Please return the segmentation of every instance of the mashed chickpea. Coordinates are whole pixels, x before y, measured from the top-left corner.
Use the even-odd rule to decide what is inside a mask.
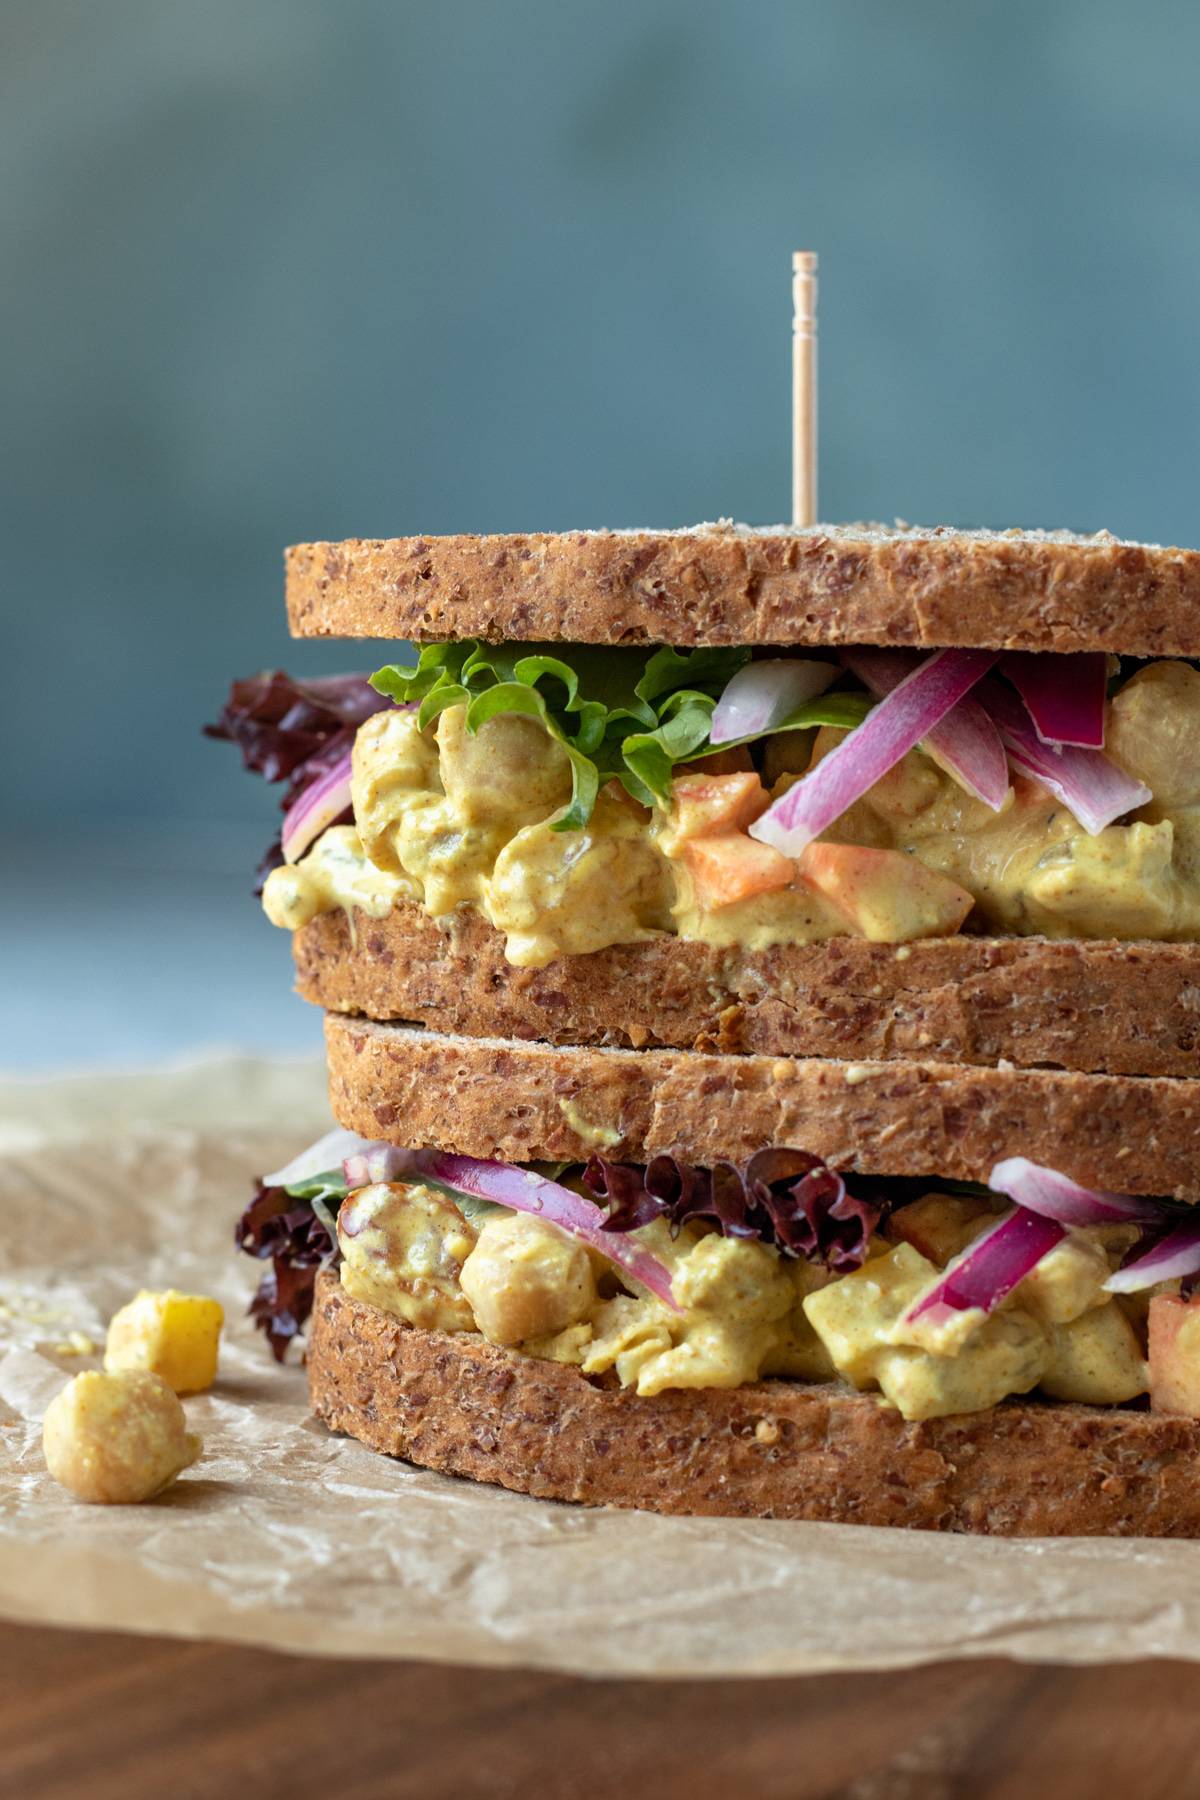
[[[596,1287],[587,1250],[549,1225],[527,1215],[513,1214],[487,1222],[461,1270],[461,1287],[471,1305],[480,1331],[493,1343],[506,1347],[557,1333],[583,1319],[596,1302]]]
[[[174,1391],[159,1375],[142,1371],[88,1372],[78,1375],[62,1389],[48,1407],[43,1424],[43,1451],[50,1475],[77,1498],[93,1503],[130,1504],[154,1498],[201,1455],[201,1439],[187,1431],[184,1411]]]

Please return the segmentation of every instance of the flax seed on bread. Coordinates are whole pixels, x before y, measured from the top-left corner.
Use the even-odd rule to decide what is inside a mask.
[[[675,1150],[704,1167],[725,1159],[736,1161],[767,1145],[791,1144],[816,1153],[837,1167],[870,1173],[984,1181],[996,1160],[1019,1154],[1059,1170],[1087,1186],[1200,1200],[1200,1080],[1115,1076],[913,1060],[854,1062],[807,1058],[550,1045],[507,1039],[453,1036],[328,1013],[325,1025],[332,1109],[339,1123],[368,1137],[514,1162],[582,1160],[596,1150],[640,1163],[656,1152]]]
[[[913,1057],[987,1065],[1006,1059],[1022,1067],[1051,1066],[1113,1074],[1200,1077],[1200,945],[954,937],[894,946],[851,937],[753,952],[664,937],[557,960],[541,970],[516,969],[504,959],[504,938],[471,908],[434,921],[415,903],[401,900],[383,920],[339,911],[319,916],[293,936],[298,992],[328,1010],[413,1022],[443,1033],[642,1048],[654,1046],[863,1060]]]
[[[1200,552],[1125,542],[1104,532],[1087,538],[1066,532],[974,531],[857,525],[754,529],[723,522],[680,531],[606,531],[404,538],[300,544],[285,552],[287,605],[293,636],[428,640],[443,638],[624,644],[963,646],[1047,651],[1102,650],[1137,656],[1200,655]]]
[[[873,1395],[776,1379],[731,1390],[669,1390],[651,1398],[587,1378],[576,1368],[499,1350],[477,1336],[423,1331],[347,1295],[333,1273],[319,1277],[307,1357],[311,1404],[319,1419],[376,1450],[429,1468],[548,1499],[678,1514],[803,1519],[1016,1535],[1200,1536],[1200,1421],[1134,1409],[1013,1400],[982,1412],[908,1424]]]

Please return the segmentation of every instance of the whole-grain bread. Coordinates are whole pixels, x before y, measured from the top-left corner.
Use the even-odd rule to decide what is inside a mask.
[[[978,1413],[909,1424],[869,1395],[775,1379],[732,1390],[677,1390],[647,1398],[586,1378],[578,1369],[499,1350],[478,1337],[422,1331],[347,1295],[333,1273],[320,1276],[308,1347],[309,1396],[318,1418],[376,1450],[434,1469],[549,1499],[678,1514],[805,1519],[1009,1535],[1200,1536],[1200,1420],[1138,1410],[1015,1401]]]
[[[611,531],[402,538],[294,545],[286,553],[287,606],[293,635],[428,641],[447,638],[623,644],[714,644],[959,646],[1061,651],[1096,649],[1143,656],[1200,654],[1200,553],[1064,532],[981,532],[861,525],[753,529],[724,522],[681,531]]]
[[[765,1145],[788,1145],[816,1152],[837,1167],[871,1173],[984,1181],[995,1161],[1019,1153],[1092,1187],[1200,1199],[1200,1080],[1116,1076],[912,1060],[856,1062],[676,1050],[554,1046],[508,1039],[454,1036],[327,1013],[326,1032],[332,1110],[339,1123],[368,1137],[517,1162],[580,1160],[597,1150],[639,1163],[658,1151],[674,1151],[702,1166],[743,1158]]]
[[[641,1048],[661,1045],[727,1052],[862,1059],[921,1058],[989,1065],[1005,1059],[1023,1067],[1048,1066],[1115,1074],[1200,1077],[1200,945],[953,937],[897,946],[848,937],[808,946],[780,946],[756,953],[665,937],[560,959],[541,970],[515,968],[504,959],[504,938],[470,907],[435,921],[413,902],[400,901],[384,920],[339,911],[320,916],[293,936],[298,992],[328,1010],[414,1022],[443,1033]]]

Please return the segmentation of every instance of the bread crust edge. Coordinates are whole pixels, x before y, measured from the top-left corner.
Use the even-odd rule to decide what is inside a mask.
[[[327,1013],[325,1025],[331,1108],[338,1123],[369,1138],[519,1163],[585,1160],[598,1149],[618,1160],[644,1162],[657,1152],[673,1152],[701,1166],[742,1159],[765,1146],[788,1144],[815,1152],[835,1167],[872,1174],[986,1181],[995,1161],[1017,1154],[1056,1168],[1086,1186],[1200,1201],[1200,1080],[1114,1076],[912,1060],[858,1062],[661,1049],[636,1051],[454,1036]]]
[[[674,1048],[864,1060],[916,1057],[990,1066],[1000,1063],[1135,1076],[1200,1077],[1200,945],[958,936],[890,946],[851,937],[753,952],[666,937],[561,958],[541,970],[516,968],[505,960],[503,936],[469,906],[434,920],[415,902],[401,899],[384,919],[338,911],[319,916],[292,936],[298,993],[328,1010],[386,1021],[410,1021],[442,1033],[540,1040],[551,1044]]]
[[[684,531],[613,531],[398,538],[298,544],[285,552],[286,600],[292,635],[433,641],[445,638],[623,644],[804,645],[863,643],[927,648],[951,646],[1049,651],[1102,650],[1138,656],[1200,655],[1200,552],[1060,533],[977,533],[848,525],[754,531],[723,524]]]

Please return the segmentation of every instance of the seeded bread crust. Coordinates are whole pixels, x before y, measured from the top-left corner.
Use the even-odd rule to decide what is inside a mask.
[[[1130,1075],[1200,1076],[1200,946],[956,937],[896,946],[849,938],[751,953],[666,937],[561,959],[541,970],[516,969],[504,959],[504,938],[469,907],[434,921],[416,903],[401,901],[384,920],[339,911],[320,916],[293,936],[298,993],[331,1011],[418,1023],[442,1033],[638,1048],[668,1046],[725,1052],[863,1059],[919,1057],[990,1066],[999,1061]]]
[[[704,1167],[774,1144],[804,1147],[837,1167],[871,1173],[984,1181],[996,1160],[1018,1154],[1057,1168],[1087,1186],[1200,1200],[1200,1082],[910,1060],[855,1062],[688,1051],[553,1046],[508,1039],[453,1036],[328,1013],[325,1025],[332,1111],[340,1124],[371,1138],[517,1162],[582,1160],[595,1151],[638,1162],[671,1150]]]
[[[859,525],[753,530],[725,522],[688,530],[395,538],[295,545],[285,552],[287,607],[293,636],[423,640],[467,638],[615,644],[806,645],[857,643],[1062,651],[1096,649],[1142,656],[1200,654],[1200,552],[1057,532],[980,532]]]
[[[648,1398],[586,1378],[576,1368],[513,1355],[474,1337],[419,1330],[345,1294],[334,1274],[319,1277],[307,1358],[312,1409],[330,1428],[421,1466],[547,1499],[688,1515],[804,1519],[1015,1536],[1080,1535],[1200,1536],[1200,1421],[1138,1410],[1013,1401],[984,1412],[911,1424],[870,1397],[831,1387],[772,1380],[733,1390],[670,1391]]]

